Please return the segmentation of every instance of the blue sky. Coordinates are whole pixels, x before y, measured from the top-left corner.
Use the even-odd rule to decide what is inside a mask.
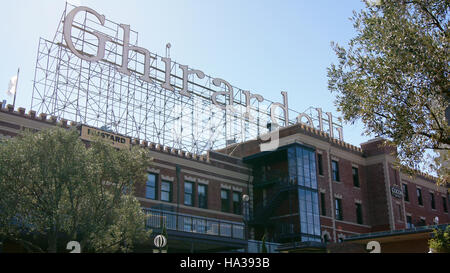
[[[106,16],[108,20],[131,25],[132,29],[139,33],[139,45],[159,55],[164,55],[166,42],[172,43],[171,58],[175,61],[203,71],[209,75],[225,79],[235,86],[260,94],[271,101],[282,102],[281,91],[287,91],[289,96],[289,107],[301,112],[311,106],[323,108],[324,112],[329,111],[336,117],[340,116],[334,105],[334,95],[327,88],[326,68],[337,60],[330,44],[332,40],[345,45],[355,34],[351,21],[352,11],[363,9],[364,3],[359,0],[347,0],[343,1],[329,0],[308,1],[266,0],[136,0],[71,0],[73,4],[87,6]],[[20,66],[19,83],[16,104],[29,110],[31,102],[32,86],[39,37],[52,40],[65,6],[65,0],[15,0],[2,2],[0,13],[0,35],[2,39],[0,46],[2,65],[0,69],[0,99],[7,99],[12,105],[12,98],[7,97],[6,92],[9,80]],[[344,140],[356,146],[370,138],[361,135],[363,130],[361,124],[349,125],[344,125]]]

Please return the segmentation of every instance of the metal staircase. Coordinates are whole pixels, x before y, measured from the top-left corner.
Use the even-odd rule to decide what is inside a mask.
[[[297,188],[297,181],[291,178],[287,175],[279,174],[281,175],[273,177],[269,179],[263,179],[259,181],[261,182],[255,184],[254,188],[266,188],[270,191],[271,197],[265,202],[258,204],[254,207],[250,222],[251,225],[262,225],[266,226],[272,224],[267,221],[273,212],[281,203],[285,198],[290,190]]]

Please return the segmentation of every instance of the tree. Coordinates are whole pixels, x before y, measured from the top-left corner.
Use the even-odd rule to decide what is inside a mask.
[[[445,118],[445,111],[449,104],[450,96],[449,73],[449,26],[448,22],[449,0],[382,0],[366,2],[366,8],[358,13],[354,12],[352,19],[357,35],[351,39],[347,48],[332,43],[339,62],[328,67],[329,91],[337,93],[336,105],[346,121],[353,123],[360,118],[364,124],[366,135],[373,133],[386,139],[397,148],[398,164],[411,173],[415,170],[425,167],[438,174],[440,184],[449,180],[450,127]]]
[[[430,249],[433,249],[433,252],[444,253],[450,253],[450,225],[447,225],[446,229],[445,230],[441,229],[436,229],[433,231],[433,235],[432,239],[429,240],[429,245]]]
[[[136,148],[119,150],[101,141],[89,142],[89,148],[80,140],[78,130],[57,128],[34,133],[26,132],[21,136],[0,143],[0,238],[16,241],[31,251],[43,251],[42,247],[49,252],[65,251],[65,244],[71,240],[80,241],[82,252],[106,252],[127,251],[133,248],[133,242],[148,240],[150,235],[145,226],[145,216],[133,194],[135,186],[145,181],[145,174],[151,160],[142,149]]]

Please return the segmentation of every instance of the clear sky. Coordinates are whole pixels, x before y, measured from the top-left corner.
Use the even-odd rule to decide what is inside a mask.
[[[301,112],[312,106],[322,108],[324,112],[332,112],[335,117],[341,116],[334,104],[334,95],[327,88],[327,67],[337,60],[330,44],[332,40],[345,45],[355,34],[350,18],[353,10],[359,11],[365,4],[359,0],[319,0],[315,1],[297,0],[134,0],[72,0],[71,3],[90,7],[114,22],[128,24],[139,33],[139,46],[149,49],[153,53],[164,55],[166,42],[171,42],[171,59],[177,62],[202,71],[211,76],[223,78],[233,85],[262,95],[271,101],[282,102],[281,91],[288,91],[289,107]],[[56,30],[65,5],[65,0],[15,0],[2,2],[0,13],[1,60],[0,75],[0,100],[7,99],[11,105],[13,100],[6,95],[9,79],[20,69],[16,107],[25,107],[28,112],[31,102],[32,88],[39,36],[51,40]],[[363,130],[361,124],[346,124],[344,128],[344,140],[354,145],[358,145],[370,138],[361,135]]]

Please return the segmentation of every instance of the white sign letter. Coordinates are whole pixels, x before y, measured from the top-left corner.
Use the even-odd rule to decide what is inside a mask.
[[[214,93],[211,98],[214,104],[218,107],[223,110],[229,109],[233,112],[236,112],[232,105],[233,105],[233,103],[234,95],[232,86],[226,81],[222,79],[218,78],[214,78],[213,81],[213,85],[220,87],[221,83],[223,83],[229,91],[219,91]],[[217,101],[216,97],[219,95],[229,95],[229,101],[230,101],[229,105],[225,106],[221,106]]]
[[[105,50],[105,43],[108,41],[112,41],[112,39],[105,34],[94,30],[93,35],[98,38],[98,42],[97,55],[91,57],[80,53],[75,47],[72,40],[72,25],[75,17],[77,13],[81,11],[85,11],[89,13],[94,15],[99,21],[103,26],[105,22],[105,16],[99,14],[91,8],[81,6],[74,9],[65,17],[64,22],[63,30],[64,38],[66,42],[68,47],[75,55],[84,60],[89,61],[98,61],[104,58]]]
[[[202,71],[198,70],[189,70],[187,65],[179,65],[179,68],[182,69],[183,73],[183,86],[181,92],[180,90],[180,94],[185,96],[189,97],[192,95],[188,92],[187,88],[188,80],[188,75],[192,74],[196,74],[198,78],[202,79],[206,76],[205,75]]]
[[[132,75],[128,68],[129,51],[132,50],[144,55],[145,56],[144,63],[144,70],[143,75],[139,78],[142,80],[149,83],[153,83],[149,76],[150,64],[150,58],[155,58],[150,55],[150,53],[147,49],[140,47],[129,45],[130,33],[130,25],[120,24],[120,26],[124,31],[123,42],[122,65],[118,70],[118,71],[127,75]]]
[[[251,104],[250,102],[251,98],[254,98],[258,100],[256,101],[263,102],[264,100],[263,96],[262,96],[258,94],[251,94],[251,92],[249,91],[243,91],[244,94],[246,99],[246,111],[243,115],[244,118],[248,118],[249,122],[253,120],[253,118],[250,114]]]
[[[288,126],[289,124],[289,113],[287,92],[282,91],[281,93],[283,97],[284,104],[276,103],[272,103],[271,107],[270,108],[270,114],[272,122],[272,123],[277,124],[275,114],[274,108],[275,110],[277,106],[278,107],[282,108],[284,112],[285,124],[284,126]]]

